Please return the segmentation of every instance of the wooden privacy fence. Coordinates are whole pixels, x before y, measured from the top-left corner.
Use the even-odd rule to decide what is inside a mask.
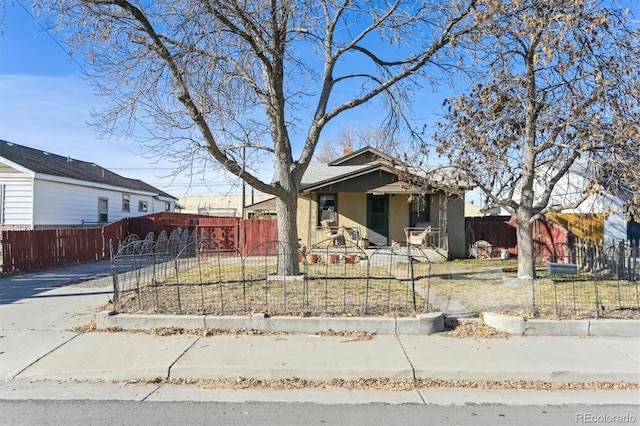
[[[512,254],[517,254],[517,244],[516,229],[509,224],[511,216],[485,216],[481,217],[465,218],[466,226],[466,245],[470,248],[477,241],[485,241],[489,243],[493,250],[499,253],[499,249],[506,249]]]
[[[163,231],[170,233],[175,229],[182,229],[191,232],[196,231],[199,239],[213,240],[219,247],[229,251],[236,251],[244,255],[262,242],[277,240],[277,220],[242,220],[231,217],[209,217],[205,216],[163,212],[138,218],[123,219],[100,228],[64,228],[40,230],[14,231],[2,231],[2,272],[28,271],[106,259],[110,258],[110,242],[116,247],[129,235],[143,236],[152,233],[158,235]]]
[[[126,220],[122,220],[101,228],[68,228],[16,231],[2,231],[2,272],[30,271],[51,267],[106,259],[110,257],[108,240],[122,240],[126,235]]]

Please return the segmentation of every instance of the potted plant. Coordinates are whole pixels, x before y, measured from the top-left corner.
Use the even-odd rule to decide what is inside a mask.
[[[345,263],[350,264],[356,263],[355,262],[357,257],[356,254],[350,253],[348,253],[344,255],[344,259]]]
[[[307,249],[305,245],[303,244],[301,239],[298,239],[299,251],[298,256],[298,260],[300,263],[303,262],[304,259],[307,252]]]

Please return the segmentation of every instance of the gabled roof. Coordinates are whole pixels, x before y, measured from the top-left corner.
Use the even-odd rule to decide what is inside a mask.
[[[302,179],[300,191],[305,192],[315,191],[325,187],[369,174],[381,172],[396,176],[389,183],[375,188],[371,188],[366,192],[395,194],[402,193],[411,194],[441,192],[451,191],[452,185],[461,190],[466,190],[469,186],[457,181],[453,184],[445,184],[451,179],[442,167],[412,167],[398,159],[383,153],[374,148],[367,146],[328,163],[310,163]]]
[[[356,150],[328,163],[331,166],[342,165],[346,163],[354,164],[354,160],[362,164],[371,164],[377,162],[383,162],[389,164],[393,164],[398,163],[398,160],[376,149],[369,146],[362,147],[363,148]]]
[[[0,162],[4,159],[36,174],[46,175],[89,182],[122,188],[126,190],[147,192],[177,200],[177,198],[140,180],[127,178],[117,174],[96,164],[54,154],[2,140],[0,140]]]
[[[342,178],[353,175],[368,169],[372,169],[371,165],[339,166],[333,166],[329,163],[310,163],[302,179],[301,185],[304,187],[309,185],[332,181],[338,178]]]
[[[393,175],[399,174],[400,170],[398,167],[404,166],[399,161],[371,147],[366,147],[346,155],[329,163],[311,163],[308,167],[302,179],[301,186],[301,191],[313,191],[319,188],[368,174],[377,171],[383,171]]]

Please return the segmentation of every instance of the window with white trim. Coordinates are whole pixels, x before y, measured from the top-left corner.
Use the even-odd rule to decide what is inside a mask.
[[[107,223],[108,221],[108,199],[106,198],[100,197],[98,200],[98,222],[101,223]]]
[[[130,212],[130,203],[131,195],[129,194],[122,194],[122,211],[125,212]]]

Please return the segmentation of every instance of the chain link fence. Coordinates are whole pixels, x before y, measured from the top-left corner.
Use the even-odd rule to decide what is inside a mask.
[[[233,250],[225,250],[209,240],[199,240],[193,235],[175,231],[169,236],[161,234],[156,241],[152,233],[143,240],[133,238],[124,242],[112,256],[115,309],[119,312],[140,312],[172,314],[244,315],[261,311],[270,315],[334,316],[409,316],[434,310],[429,301],[429,279],[431,262],[421,249],[382,247],[376,250],[364,250],[350,242],[335,246],[333,239],[323,241],[306,250],[277,241],[260,244],[244,256]],[[288,258],[298,262],[300,275],[277,275],[283,261]]]

